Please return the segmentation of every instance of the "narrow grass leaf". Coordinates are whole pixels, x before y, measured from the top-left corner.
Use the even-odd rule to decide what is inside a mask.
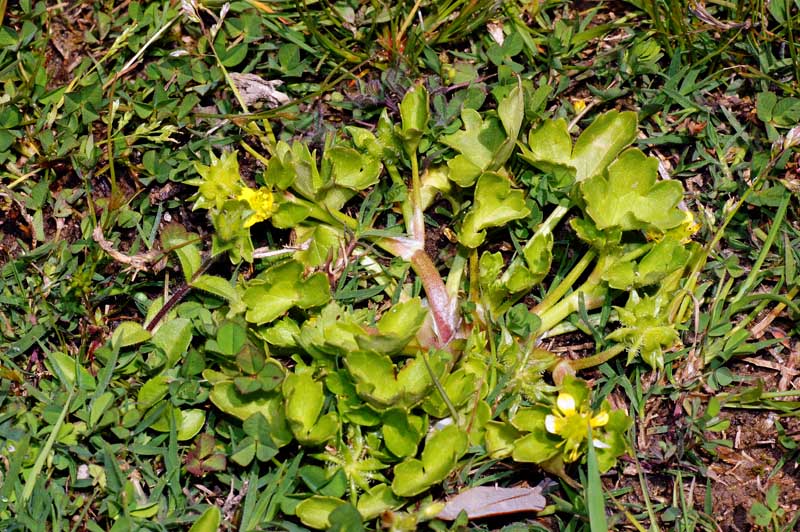
[[[592,428],[588,427],[587,476],[585,489],[586,505],[589,516],[590,532],[608,532],[608,527],[606,517],[604,495],[597,457],[592,436]]]

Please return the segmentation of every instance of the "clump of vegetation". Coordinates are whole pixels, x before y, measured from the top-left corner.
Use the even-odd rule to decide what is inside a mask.
[[[482,530],[483,518],[507,515],[507,529],[715,528],[714,521],[779,529],[798,520],[787,511],[795,486],[782,472],[794,457],[793,428],[777,424],[783,457],[740,448],[769,438],[749,416],[795,413],[793,337],[797,313],[797,88],[793,6],[679,6],[676,2],[635,2],[621,15],[600,4],[579,13],[571,3],[401,2],[397,6],[194,1],[134,3],[123,9],[100,5],[0,4],[0,68],[6,96],[0,97],[0,198],[4,209],[0,293],[0,524],[10,529],[129,530],[133,528],[391,530]],[[757,486],[768,467],[772,480],[762,505],[726,486]],[[717,482],[734,460],[745,481]],[[784,376],[752,372],[782,367]]]

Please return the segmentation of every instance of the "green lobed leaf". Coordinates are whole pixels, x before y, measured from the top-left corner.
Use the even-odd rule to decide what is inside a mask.
[[[380,352],[391,356],[399,352],[414,338],[421,327],[428,313],[427,309],[423,306],[420,298],[416,297],[393,306],[381,316],[375,329],[369,328],[364,328],[364,334],[353,337],[361,350]]]
[[[314,380],[309,374],[289,373],[283,381],[283,392],[285,399],[286,418],[295,437],[301,444],[313,446],[322,444],[335,435],[339,427],[338,418],[334,411],[321,416],[325,400],[323,388],[323,384]]]
[[[269,425],[271,438],[278,447],[282,447],[292,441],[293,437],[286,420],[283,399],[280,393],[274,392],[245,395],[238,393],[232,381],[218,381],[213,384],[209,398],[216,407],[223,412],[244,421],[254,414],[259,413],[266,419]],[[211,380],[207,369],[203,374],[206,379]]]
[[[325,304],[330,298],[330,287],[326,276],[320,272],[313,274],[307,278],[303,279],[303,267],[299,262],[291,261],[271,267],[252,282],[245,291],[243,299],[248,309],[245,316],[249,322],[260,324],[271,322],[293,307],[308,308]]]
[[[347,503],[338,498],[326,496],[315,495],[301,501],[294,510],[296,514],[305,525],[318,530],[327,529],[331,524],[329,519],[332,512],[338,508],[347,504]]]
[[[387,355],[364,351],[357,351],[347,354],[345,361],[348,370],[355,382],[358,395],[375,409],[384,410],[395,406],[408,409],[423,400],[432,388],[433,384],[423,353],[419,353],[415,358],[410,360],[399,370]],[[450,355],[439,351],[431,351],[428,355],[428,362],[430,369],[439,379],[443,376]]]
[[[550,412],[547,408],[540,407],[519,409],[510,422],[514,428],[526,434],[515,441],[512,456],[515,461],[524,462],[542,463],[557,455],[560,451],[557,438],[547,432],[545,428],[545,418]]]
[[[294,253],[294,258],[308,268],[318,267],[330,261],[335,263],[339,256],[339,252],[344,242],[344,235],[333,227],[323,224],[315,224],[311,226],[299,225],[294,227],[297,242],[304,248]]]
[[[591,124],[583,131],[576,141],[572,151],[571,163],[576,169],[576,181],[581,182],[587,179],[601,174],[622,151],[636,139],[638,127],[638,119],[636,113],[629,111],[622,112],[611,110],[595,118]]]
[[[359,497],[357,504],[357,508],[363,519],[368,520],[376,518],[385,512],[397,509],[403,505],[405,501],[395,496],[390,487],[386,484],[377,484],[369,489]]]
[[[467,434],[456,425],[449,425],[432,435],[426,443],[420,459],[410,458],[394,467],[394,478],[392,484],[392,489],[395,494],[402,497],[411,497],[424,491],[434,484],[440,482],[450,474],[461,457],[467,451],[468,441]]]
[[[440,141],[461,153],[447,162],[450,171],[450,179],[460,186],[465,187],[471,186],[483,172],[490,169],[496,153],[501,149],[507,137],[500,119],[489,117],[485,121],[475,109],[463,108],[461,117],[465,128],[452,134],[441,137]]]
[[[680,182],[671,180],[657,182],[658,159],[647,156],[638,149],[629,149],[622,154],[608,169],[605,175],[596,175],[586,180],[580,185],[586,205],[586,211],[595,223],[598,229],[619,228],[623,230],[655,230],[663,232],[679,225],[684,221],[685,215],[676,207],[683,197],[683,188]]]
[[[490,421],[486,424],[485,437],[485,444],[488,455],[493,459],[502,459],[508,457],[513,453],[516,440],[522,437],[523,433],[514,428],[510,423],[497,421]]]
[[[400,458],[410,457],[416,455],[418,445],[424,435],[425,429],[423,425],[424,418],[410,414],[401,409],[390,409],[385,412],[381,418],[381,429],[385,444],[391,453]]]
[[[335,146],[325,151],[325,156],[330,162],[332,166],[331,172],[334,183],[338,186],[357,191],[363,190],[377,183],[382,167],[380,160],[370,155],[362,153],[354,149],[341,146]]]
[[[475,192],[475,204],[465,217],[459,235],[459,242],[470,248],[476,248],[483,242],[486,236],[485,229],[492,227],[500,227],[512,220],[523,218],[529,215],[530,211],[525,204],[525,192],[511,188],[511,183],[507,178],[492,172],[484,172],[478,179]]]

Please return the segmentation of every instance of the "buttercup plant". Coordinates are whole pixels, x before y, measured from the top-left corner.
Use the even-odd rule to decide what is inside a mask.
[[[592,440],[601,471],[607,471],[625,450],[624,436],[631,419],[605,401],[592,409],[590,387],[574,374],[628,350],[630,363],[640,356],[654,368],[662,366],[662,353],[679,339],[666,311],[695,249],[687,240],[689,218],[678,208],[683,192],[678,181],[658,181],[656,160],[631,147],[637,128],[635,113],[611,111],[600,116],[573,143],[564,120],[544,121],[521,142],[524,103],[522,86],[513,87],[491,112],[463,109],[460,130],[438,139],[431,136],[428,91],[420,84],[409,91],[401,103],[399,125],[383,114],[375,131],[348,126],[349,140],[330,138],[319,156],[302,143],[277,143],[256,188],[243,183],[233,151],[198,167],[196,208],[208,210],[214,226],[211,255],[227,254],[233,263],[258,261],[254,278],[229,280],[200,271],[200,247],[187,236],[175,247],[189,285],[224,302],[191,330],[207,337],[205,353],[215,353],[203,373],[210,388],[210,401],[221,411],[243,421],[251,437],[235,456],[244,465],[257,456],[265,459],[294,444],[307,449],[304,481],[311,493],[299,504],[284,508],[312,528],[327,528],[331,512],[348,503],[366,520],[400,508],[456,471],[468,453],[540,464],[545,469],[565,476],[565,464],[580,462]],[[557,333],[572,313],[593,311],[628,292],[628,303],[615,311],[622,326],[605,337],[611,348],[575,362],[561,359],[538,346],[539,338]],[[560,201],[511,258],[483,250],[493,234],[532,215],[526,192],[515,180],[509,164],[528,165],[559,183]],[[547,278],[552,264],[555,227],[573,210],[578,212],[567,224],[587,247],[570,272],[531,308],[518,303]],[[429,229],[426,213],[440,196],[456,209],[452,235],[455,250],[446,273],[425,250]],[[291,229],[295,246],[255,260],[251,232],[268,228]],[[356,218],[346,212],[350,199],[380,193],[388,209],[363,208]],[[435,146],[448,150],[442,165],[421,165],[422,150]],[[340,303],[344,279],[366,294],[358,304]],[[419,283],[416,289],[405,268],[389,268],[379,251],[409,265]],[[154,334],[188,312],[187,302],[172,309]],[[368,274],[360,279],[347,277],[355,268]],[[166,391],[150,403],[165,401]],[[385,224],[399,215],[401,224]]]

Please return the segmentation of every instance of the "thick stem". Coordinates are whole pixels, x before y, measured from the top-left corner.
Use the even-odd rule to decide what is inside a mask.
[[[590,279],[579,288],[568,296],[562,299],[548,310],[539,315],[542,323],[536,336],[548,331],[563,321],[571,314],[579,310],[580,306],[580,298],[583,297],[586,310],[592,310],[600,307],[604,303],[609,289],[604,284],[600,284],[597,280]]]
[[[418,158],[415,153],[411,158],[412,170],[412,187],[411,194],[412,212],[411,225],[408,229],[412,237],[420,242],[424,247],[425,238],[424,217],[422,209],[422,187],[419,173]]]
[[[424,250],[418,250],[411,256],[411,265],[415,272],[419,276],[425,290],[428,302],[434,322],[434,329],[442,346],[446,345],[455,338],[458,320],[456,313],[455,300],[451,299],[448,293],[447,288],[434,264]]]
[[[541,314],[547,311],[569,291],[588,267],[597,255],[596,250],[589,250],[558,285],[555,289],[551,290],[541,302],[532,309],[535,314]]]
[[[449,296],[452,300],[456,300],[458,297],[465,268],[466,268],[469,256],[472,252],[463,246],[459,246],[457,254],[454,256],[446,282],[446,288]]]

